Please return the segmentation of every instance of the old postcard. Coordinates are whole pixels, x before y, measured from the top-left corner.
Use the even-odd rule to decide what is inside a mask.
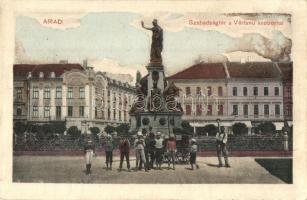
[[[204,2],[190,1],[167,2],[107,1],[6,1],[1,6],[1,16],[3,64],[1,69],[3,96],[1,100],[1,150],[0,197],[6,199],[201,199],[306,199],[306,142],[304,118],[306,114],[306,67],[305,54],[307,43],[304,33],[306,23],[302,20],[305,15],[306,1],[274,1],[275,3],[233,1],[223,2],[208,1]]]

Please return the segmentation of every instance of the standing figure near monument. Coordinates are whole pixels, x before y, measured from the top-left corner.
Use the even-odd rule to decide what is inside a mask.
[[[112,169],[113,155],[113,151],[114,147],[113,142],[111,135],[107,135],[106,140],[105,147],[106,159],[106,163],[107,169],[113,170]]]
[[[199,165],[196,163],[197,151],[197,147],[198,149],[196,142],[197,141],[193,138],[191,141],[190,154],[190,161],[191,169],[194,170],[194,164],[198,170],[199,169]]]
[[[145,153],[145,156],[147,165],[146,165],[148,170],[150,170],[150,138],[149,133],[146,133],[145,136],[145,151],[144,149]]]
[[[167,142],[167,148],[168,164],[168,169],[170,169],[170,163],[172,159],[173,170],[175,170],[175,163],[176,147],[176,141],[174,135],[171,135],[168,141]]]
[[[149,126],[149,150],[150,160],[150,164],[149,164],[151,169],[155,168],[154,167],[155,157],[155,146],[156,142],[155,139],[155,135],[152,130],[152,128],[153,127]]]
[[[91,138],[88,138],[87,141],[84,146],[85,159],[86,163],[86,173],[87,175],[91,173],[91,166],[94,154],[95,154],[95,146]]]
[[[216,135],[216,142],[217,152],[218,160],[219,164],[218,167],[222,167],[223,166],[222,161],[222,155],[224,156],[225,162],[225,167],[230,167],[228,159],[228,152],[226,146],[228,138],[228,134],[224,132],[226,131],[225,130],[224,126],[221,126],[217,134]]]
[[[164,141],[162,137],[161,136],[161,132],[157,132],[157,135],[155,141],[155,152],[156,162],[157,168],[161,170],[162,160],[162,155],[164,150],[163,145],[163,141]]]
[[[144,164],[146,173],[148,171],[147,168],[147,164],[146,162],[144,148],[145,150],[145,144],[142,133],[140,130],[137,134],[137,138],[134,143],[136,154],[136,170],[137,170],[139,166],[139,162],[142,161]]]
[[[126,158],[127,166],[128,171],[130,171],[130,162],[129,157],[130,147],[130,143],[128,139],[128,138],[124,137],[126,138],[122,138],[120,141],[119,147],[120,151],[120,163],[119,170],[123,169],[122,168],[124,157]]]
[[[162,58],[161,53],[163,49],[163,30],[158,24],[157,19],[154,19],[152,23],[153,25],[153,27],[152,28],[148,28],[144,26],[144,22],[142,21],[141,20],[141,24],[144,29],[151,30],[152,32],[152,41],[151,45],[150,62],[153,63],[162,63]]]

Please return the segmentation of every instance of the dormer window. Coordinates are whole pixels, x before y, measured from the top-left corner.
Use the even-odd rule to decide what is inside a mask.
[[[39,78],[44,78],[44,73],[42,72],[39,73]]]
[[[51,78],[55,78],[55,72],[51,72],[50,75]]]

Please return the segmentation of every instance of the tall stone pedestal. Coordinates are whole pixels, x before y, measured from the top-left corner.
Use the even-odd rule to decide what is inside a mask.
[[[134,104],[132,111],[130,113],[131,125],[130,131],[135,132],[144,130],[148,131],[150,125],[155,133],[159,131],[164,135],[174,134],[174,128],[181,128],[182,116],[182,111],[179,107],[175,97],[179,95],[179,90],[174,84],[170,84],[165,80],[164,65],[157,63],[151,63],[146,66],[148,73],[143,79],[148,79],[142,82],[147,84],[139,85],[137,89],[139,98],[137,100]]]

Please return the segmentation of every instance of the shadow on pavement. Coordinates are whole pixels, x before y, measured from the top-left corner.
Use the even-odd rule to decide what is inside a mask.
[[[289,184],[292,184],[293,173],[292,168],[292,158],[268,158],[260,159],[256,158],[255,161],[264,168],[271,174],[277,177],[283,181]]]

